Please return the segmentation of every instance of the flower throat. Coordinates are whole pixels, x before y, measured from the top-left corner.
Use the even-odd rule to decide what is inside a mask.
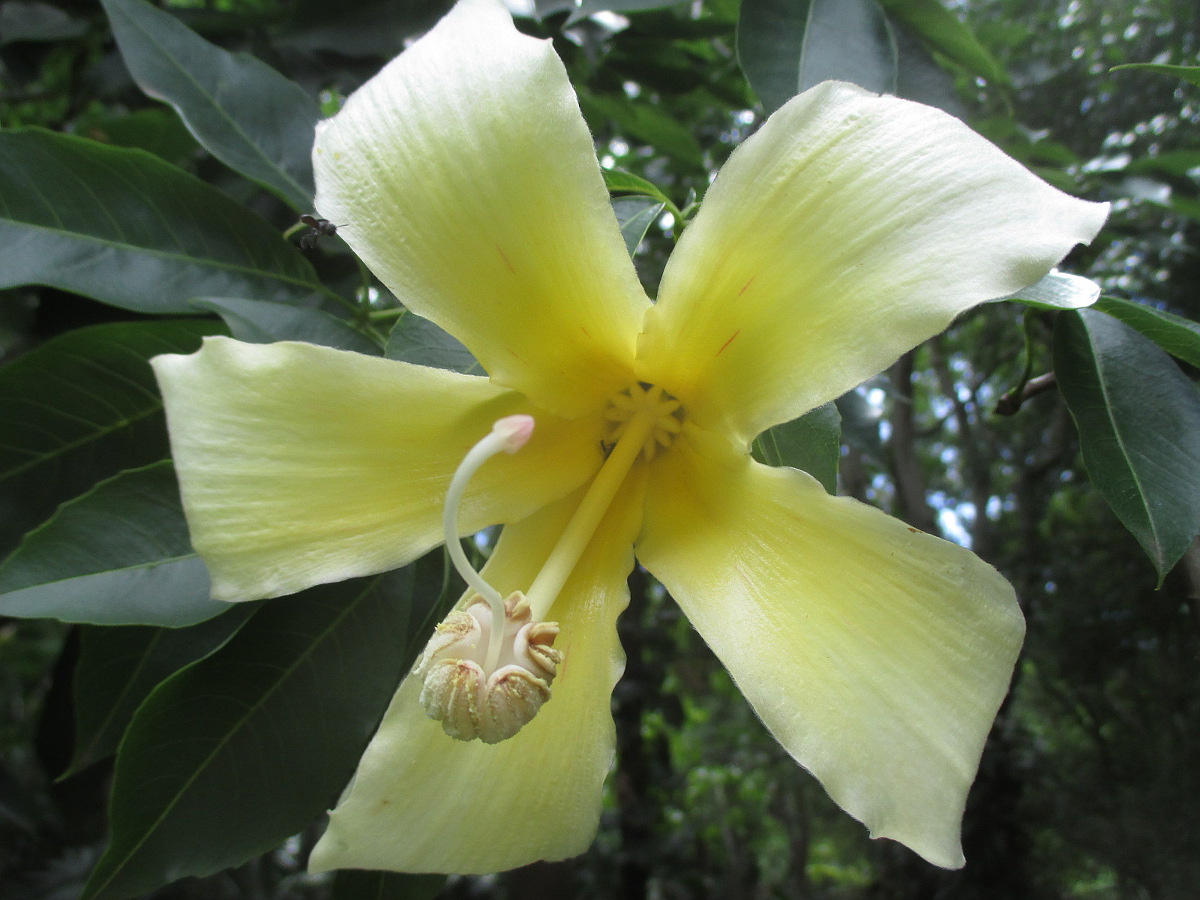
[[[605,411],[601,444],[606,457],[548,558],[526,592],[516,591],[504,598],[470,565],[458,538],[458,512],[468,482],[485,462],[500,452],[515,453],[531,438],[535,420],[524,414],[498,419],[492,430],[467,453],[450,483],[443,515],[446,546],[454,565],[475,594],[439,624],[413,670],[424,682],[419,701],[428,716],[438,721],[450,737],[496,743],[515,735],[550,698],[550,689],[564,654],[552,646],[559,632],[558,623],[543,621],[638,458],[649,461],[672,444],[682,428],[683,412],[680,402],[656,386],[639,382],[613,396]]]

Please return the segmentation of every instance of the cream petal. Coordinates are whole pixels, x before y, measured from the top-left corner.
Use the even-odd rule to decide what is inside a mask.
[[[533,412],[538,423],[529,445],[513,456],[505,454],[485,465],[467,491],[460,520],[464,532],[522,517],[578,487],[601,465],[598,420],[567,421],[532,409],[524,398],[479,378],[301,343],[247,344],[224,338],[209,338],[195,355],[161,355],[152,361],[164,398],[172,449],[193,544],[211,570],[214,598],[235,602],[290,593],[312,585],[383,571],[405,564],[442,541],[441,511],[449,481],[466,452],[501,416]]]
[[[963,310],[1036,282],[1077,243],[1090,241],[1104,222],[1108,205],[1083,202],[1053,189],[956,119],[936,109],[830,81],[788,102],[730,157],[669,262],[639,348],[641,379],[662,385],[683,401],[693,422],[749,440],[769,426],[792,419],[836,397],[886,367],[901,354],[946,327]]]
[[[338,233],[407,307],[441,325],[468,346],[495,380],[521,391],[543,407],[568,415],[592,408],[632,381],[632,359],[644,311],[649,305],[626,252],[587,130],[565,70],[549,43],[519,34],[509,14],[494,0],[463,0],[431,31],[356,92],[334,118],[319,125],[314,153],[318,210],[340,227]]]
[[[838,805],[867,825],[873,836],[899,840],[934,864],[949,868],[961,867],[960,825],[967,792],[974,778],[985,738],[1008,685],[1025,628],[1012,588],[999,573],[965,549],[921,532],[853,499],[829,497],[815,480],[798,470],[759,466],[726,441],[689,428],[677,451],[665,454],[652,473],[638,558],[664,584],[723,663],[768,728],[796,760],[815,774]]]
[[[404,680],[309,862],[311,872],[339,868],[366,868],[409,872],[486,873],[509,869],[539,860],[557,860],[584,853],[595,835],[601,810],[601,790],[615,753],[615,731],[610,711],[611,692],[625,665],[616,634],[616,618],[628,603],[627,576],[633,565],[632,542],[639,526],[644,479],[634,475],[619,495],[549,615],[562,626],[555,647],[565,652],[549,701],[516,736],[494,745],[450,739],[419,707],[420,681],[411,675]],[[577,494],[515,525],[507,526],[484,573],[502,595],[527,588],[563,529],[581,495]]]

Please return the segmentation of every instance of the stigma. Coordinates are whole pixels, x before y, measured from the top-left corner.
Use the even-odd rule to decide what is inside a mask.
[[[490,604],[478,595],[466,608],[454,612],[436,629],[413,672],[424,681],[419,701],[428,716],[440,722],[447,735],[465,741],[477,739],[492,745],[512,737],[533,718],[552,693],[550,689],[563,655],[552,646],[559,630],[556,623],[533,621],[529,603],[520,592],[514,592],[504,602],[500,656],[494,663],[486,658],[495,625]]]

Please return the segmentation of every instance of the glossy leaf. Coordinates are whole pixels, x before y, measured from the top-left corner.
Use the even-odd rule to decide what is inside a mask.
[[[197,139],[211,154],[234,170],[275,193],[299,212],[310,210],[314,191],[311,158],[315,124],[320,116],[317,103],[303,89],[251,55],[231,53],[204,40],[171,15],[142,0],[102,0],[123,59],[143,92],[172,105]]]
[[[771,113],[796,94],[825,80],[850,81],[875,92],[894,92],[896,83],[896,51],[884,14],[875,0],[743,0],[738,20],[737,47],[738,61],[765,111]]]
[[[1124,525],[1133,533],[1153,562],[1161,581],[1200,533],[1200,396],[1191,382],[1158,346],[1120,321],[1095,309],[1061,313],[1056,321],[1054,357],[1058,383],[1078,428],[1083,459],[1092,481]]]
[[[0,369],[0,553],[12,549],[21,533],[45,520],[61,502],[79,495],[118,471],[162,460],[169,454],[161,401],[148,359],[160,353],[194,353],[204,335],[222,332],[219,323],[198,319],[99,325],[80,329],[51,340]]]
[[[932,50],[955,62],[971,73],[995,83],[1006,84],[1009,79],[1001,66],[967,26],[939,0],[879,0],[880,5],[891,15],[908,27]]]
[[[309,263],[270,225],[216,189],[151,154],[37,129],[21,129],[0,134],[0,288],[36,284],[61,288],[130,310],[153,313],[190,313],[189,300],[197,296],[244,296],[267,300],[291,300],[322,289]]]
[[[407,569],[386,575],[322,586],[265,604],[225,646],[159,684],[137,712],[117,755],[111,806],[111,841],[85,888],[85,900],[116,900],[138,896],[184,876],[209,874],[252,858],[295,834],[331,805],[348,779],[409,661],[409,623],[418,618],[412,607],[412,570]]]
[[[92,491],[63,505],[48,521],[27,536],[0,569],[0,614],[28,618],[53,618],[63,621],[110,625],[150,624],[174,627],[194,624],[229,610],[227,604],[210,599],[210,583],[205,566],[192,549],[173,468],[167,461],[140,469],[124,472],[97,485]]]
[[[1200,323],[1142,304],[1113,297],[1102,297],[1097,304],[1096,308],[1134,328],[1153,341],[1166,352],[1200,369]]]
[[[483,369],[467,348],[451,335],[432,322],[411,312],[406,312],[395,325],[390,335],[385,354],[387,358],[400,360],[418,365],[447,369],[464,374],[484,375]]]
[[[380,355],[381,347],[345,321],[309,307],[238,298],[201,298],[192,302],[194,307],[220,315],[234,338],[251,343],[267,343],[279,341],[299,341],[353,351],[369,355]]]
[[[644,196],[616,197],[612,203],[629,255],[634,255],[648,230],[663,212],[665,208],[663,203]]]
[[[114,753],[135,711],[157,684],[183,667],[214,652],[231,638],[257,608],[254,603],[228,605],[222,615],[191,627],[175,629],[136,626],[130,627],[87,627],[82,629],[81,650],[74,676],[75,743],[71,761],[62,778],[71,776]]]
[[[1046,309],[1080,309],[1093,305],[1100,296],[1100,286],[1088,278],[1054,269],[1037,282],[1005,299],[1020,302],[1032,307]]]
[[[841,443],[841,417],[835,402],[830,402],[795,420],[772,427],[755,439],[753,450],[754,457],[765,464],[775,466],[787,466],[805,471],[817,479],[829,494],[835,494]]]

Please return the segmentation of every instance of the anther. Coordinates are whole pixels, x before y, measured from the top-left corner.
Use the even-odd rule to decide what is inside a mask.
[[[481,648],[489,639],[494,625],[488,603],[478,598],[464,610],[455,611],[438,627],[413,671],[425,681],[419,700],[428,716],[441,722],[445,733],[460,740],[480,739],[486,743],[497,743],[513,736],[531,720],[550,697],[551,687],[563,654],[551,647],[558,633],[557,623],[533,622],[529,605],[522,594],[516,591],[504,601],[505,618],[502,624],[504,654],[492,668],[483,665]]]
[[[454,611],[435,629],[413,672],[424,681],[419,703],[429,716],[441,722],[446,734],[462,740],[480,739],[492,744],[514,736],[550,697],[550,688],[563,654],[552,646],[559,629],[556,623],[534,621],[528,601],[519,591],[504,598],[473,568],[462,549],[457,530],[458,509],[469,480],[487,460],[501,452],[514,453],[528,441],[535,425],[532,417],[520,415],[497,420],[491,432],[467,452],[448,489],[443,522],[447,549],[457,570],[476,593],[465,608]]]

